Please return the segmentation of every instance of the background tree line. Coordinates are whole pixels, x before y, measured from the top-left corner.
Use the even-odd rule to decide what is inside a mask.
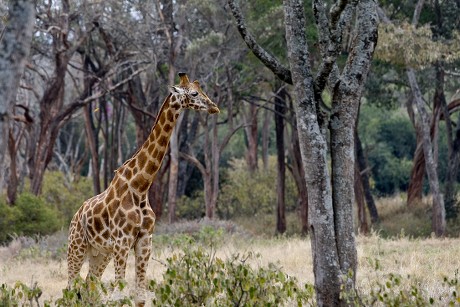
[[[25,37],[21,42],[31,41],[30,54],[25,54],[25,69],[14,97],[14,85],[5,86],[3,92],[14,98],[8,110],[8,128],[2,129],[3,168],[1,186],[6,188],[8,203],[15,204],[19,188],[40,196],[45,169],[62,171],[69,184],[82,177],[92,178],[94,194],[108,186],[113,171],[131,155],[147,136],[163,98],[177,71],[185,70],[206,84],[211,96],[226,111],[217,119],[185,113],[159,177],[152,190],[166,193],[152,193],[152,204],[160,217],[164,211],[172,223],[176,218],[176,201],[183,196],[191,197],[203,189],[205,206],[197,210],[211,218],[216,211],[229,212],[225,205],[218,209],[219,187],[224,183],[230,159],[241,158],[245,160],[249,173],[268,168],[269,155],[276,155],[278,231],[285,231],[285,189],[286,171],[296,184],[298,197],[296,206],[306,233],[308,203],[298,139],[291,88],[273,75],[250,53],[239,36],[230,7],[225,1],[186,1],[175,3],[168,1],[137,1],[100,3],[91,1],[67,2],[37,1],[33,18],[32,39]],[[357,204],[367,204],[373,222],[379,220],[371,196],[384,196],[408,191],[408,206],[415,205],[429,189],[425,176],[425,160],[422,148],[422,123],[415,113],[413,87],[404,75],[408,67],[415,68],[425,104],[430,107],[429,120],[435,164],[445,199],[446,217],[456,217],[456,193],[459,139],[456,110],[459,103],[458,88],[458,21],[455,14],[458,5],[457,1],[427,4],[386,1],[379,7],[380,19],[385,21],[380,27],[379,42],[360,111],[356,142],[356,171],[361,182],[355,185]],[[287,64],[282,4],[278,1],[255,1],[240,8],[258,44]],[[9,41],[7,26],[14,13],[5,3],[2,9],[2,41]],[[348,28],[344,35],[338,60],[345,59],[352,35]],[[319,64],[321,55],[318,46],[311,46],[310,62]],[[329,108],[332,98],[329,90],[323,93],[324,108]],[[315,40],[319,35],[310,25],[306,33],[308,39]],[[309,1],[304,3],[307,18],[314,19]],[[364,230],[368,225],[364,215],[360,222]],[[414,10],[418,16],[416,28],[413,20]],[[5,69],[5,75],[14,76]]]

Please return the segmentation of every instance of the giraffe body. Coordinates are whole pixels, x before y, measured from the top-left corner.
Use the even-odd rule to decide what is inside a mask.
[[[138,151],[117,170],[112,181],[106,190],[84,202],[71,221],[69,231],[69,240],[67,257],[68,267],[68,288],[78,275],[85,259],[89,258],[89,271],[87,277],[92,276],[100,278],[110,260],[114,259],[116,281],[124,279],[128,254],[131,249],[135,251],[136,289],[146,289],[146,272],[151,251],[151,239],[155,222],[155,214],[150,206],[147,194],[166,152],[170,137],[180,112],[184,109],[192,109],[206,111],[211,114],[218,113],[220,109],[205,95],[197,81],[190,83],[186,74],[180,73],[180,85],[171,87],[171,92],[161,107],[159,114],[148,138]]]

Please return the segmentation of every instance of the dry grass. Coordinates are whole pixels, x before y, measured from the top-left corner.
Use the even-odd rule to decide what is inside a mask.
[[[438,295],[443,276],[453,277],[454,272],[458,271],[460,267],[460,239],[410,239],[406,237],[391,239],[383,239],[375,234],[367,237],[358,236],[357,245],[359,264],[357,282],[359,289],[365,293],[369,291],[370,286],[390,273],[400,274],[404,278],[408,276],[423,289],[432,295]],[[295,277],[301,282],[313,283],[311,248],[309,239],[305,239],[297,237],[272,239],[251,239],[235,234],[217,249],[217,256],[223,258],[227,257],[235,253],[242,253],[250,251],[259,253],[260,257],[253,261],[254,265],[266,266],[269,262],[276,263],[281,266],[283,271],[290,275]],[[48,256],[40,254],[21,255],[20,249],[15,242],[11,247],[0,248],[0,283],[12,284],[19,279],[29,285],[36,281],[43,291],[42,299],[55,299],[61,295],[61,291],[66,285],[66,263],[62,260],[54,260]],[[177,249],[164,246],[156,249],[149,267],[148,278],[160,279],[165,269],[163,264],[168,256]],[[134,261],[132,255],[129,259],[127,271],[127,280],[129,286],[134,284]],[[103,276],[103,281],[109,281],[114,279],[114,273],[113,264],[110,264]],[[84,276],[88,270],[86,264],[81,275]],[[380,270],[374,269],[377,261],[380,265]]]

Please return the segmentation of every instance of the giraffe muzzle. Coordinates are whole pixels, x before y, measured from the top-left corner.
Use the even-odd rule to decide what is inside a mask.
[[[220,113],[220,111],[218,107],[216,106],[211,106],[208,110],[208,112],[209,114],[213,114]]]

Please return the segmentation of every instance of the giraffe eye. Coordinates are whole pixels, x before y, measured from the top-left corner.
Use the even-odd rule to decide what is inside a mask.
[[[198,95],[198,92],[196,91],[192,91],[191,94],[194,98],[195,97]]]

